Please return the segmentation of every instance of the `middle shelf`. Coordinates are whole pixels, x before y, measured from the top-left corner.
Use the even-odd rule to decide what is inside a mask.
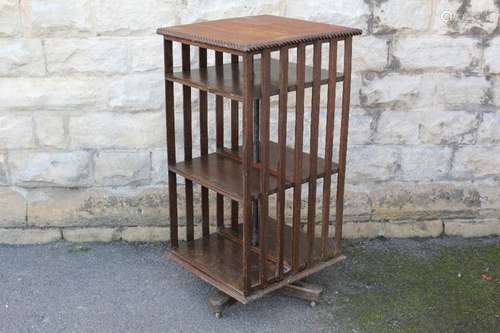
[[[236,150],[225,148],[214,153],[195,158],[189,161],[184,161],[169,165],[169,170],[225,196],[233,200],[239,201],[243,201],[243,189],[242,166],[241,158],[243,150],[241,146]],[[271,142],[269,147],[270,151],[270,161],[269,194],[275,193],[277,189],[277,168],[278,144]],[[285,175],[286,179],[285,188],[293,187],[294,166],[294,149],[286,147],[286,168]],[[259,178],[260,180],[260,165],[256,164],[252,169],[250,173],[250,189],[252,197],[257,198],[260,193]],[[302,183],[308,182],[310,173],[309,154],[302,151],[302,172],[301,179]],[[325,163],[324,159],[318,157],[317,179],[325,176]],[[332,174],[337,173],[338,169],[337,163],[332,163]]]

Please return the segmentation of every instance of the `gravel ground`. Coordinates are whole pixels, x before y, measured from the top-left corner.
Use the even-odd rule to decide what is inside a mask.
[[[309,280],[321,284],[327,288],[321,303],[314,309],[303,301],[275,294],[244,306],[239,304],[225,311],[223,319],[217,320],[208,311],[207,300],[214,289],[163,257],[166,248],[160,245],[115,243],[78,245],[64,242],[41,246],[0,246],[0,332],[205,332],[350,332],[419,331],[419,312],[410,307],[401,311],[413,311],[411,319],[387,306],[387,300],[377,296],[397,294],[404,299],[406,290],[413,295],[427,292],[423,290],[410,290],[403,282],[400,286],[383,282],[395,278],[401,281],[410,280],[414,272],[401,275],[405,266],[403,261],[396,266],[388,264],[386,269],[372,269],[372,263],[384,267],[383,262],[394,262],[394,258],[409,258],[411,267],[415,266],[414,261],[426,267],[442,255],[444,249],[453,253],[454,249],[475,248],[493,249],[494,260],[500,257],[500,239],[473,240],[445,239],[423,241],[407,240],[377,240],[346,243],[345,253],[348,257],[346,262],[318,273]],[[493,292],[492,302],[485,302],[483,313],[490,314],[490,306],[493,318],[485,319],[485,329],[500,327],[500,290],[497,273],[500,268],[500,262],[493,262],[488,276],[493,276],[493,281],[484,281],[487,298]],[[453,321],[457,316],[454,312],[449,321],[445,318],[434,326],[449,332],[460,331],[460,324]],[[384,302],[383,311],[373,314],[374,300]],[[467,274],[467,264],[465,259],[462,274]],[[446,308],[453,312],[455,307],[449,303]],[[422,281],[423,286],[434,281]],[[456,271],[449,274],[456,279]],[[459,304],[457,311],[465,308]],[[365,304],[359,299],[371,301]],[[450,292],[443,289],[444,296]],[[397,301],[394,306],[401,309]],[[470,266],[474,271],[480,268]],[[495,319],[495,310],[499,316]]]

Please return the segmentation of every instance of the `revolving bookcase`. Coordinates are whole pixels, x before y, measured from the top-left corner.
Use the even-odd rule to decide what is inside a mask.
[[[361,34],[360,30],[321,23],[264,15],[203,22],[157,29],[164,39],[165,85],[170,228],[171,247],[168,252],[169,258],[219,290],[220,294],[210,300],[212,311],[219,317],[223,307],[235,301],[246,304],[276,290],[314,302],[318,299],[321,289],[301,282],[306,277],[344,259],[340,251],[342,232],[343,206],[348,129],[352,42],[352,36]],[[185,241],[179,241],[177,197],[177,176],[185,177]],[[337,82],[342,82],[338,159],[333,156]],[[208,95],[215,95],[215,150],[209,151]],[[195,237],[193,184],[201,187],[201,236]],[[336,186],[334,235],[330,237],[330,219],[331,185],[333,176],[337,177]],[[272,107],[271,98],[277,96],[277,140],[271,141],[270,128]],[[216,232],[210,232],[209,191],[216,192]],[[182,112],[176,113],[174,99],[174,83],[182,85]],[[307,185],[307,222],[302,227],[301,218],[302,187]],[[295,92],[293,132],[287,118],[291,92]],[[174,72],[174,44],[179,42],[182,66]],[[199,156],[193,156],[193,131],[199,130]],[[337,50],[343,46],[343,73],[337,73]],[[304,151],[305,119],[309,119],[309,152]],[[183,159],[177,159],[175,139],[183,138]],[[321,109],[321,85],[327,85],[326,111]],[[292,191],[291,215],[286,212],[286,191]],[[276,196],[276,213],[270,218],[270,195]],[[230,219],[224,220],[224,200],[230,200]],[[305,91],[311,87],[311,108],[305,108]],[[197,48],[199,66],[192,66],[191,50]],[[313,50],[312,66],[306,66],[306,48]],[[320,112],[326,112],[325,130],[320,132]],[[215,64],[208,66],[208,49],[214,52]],[[193,130],[193,106],[197,106],[197,128]],[[322,70],[322,49],[327,49],[327,63]],[[198,103],[192,103],[192,88],[198,89]],[[317,195],[323,200],[321,212],[316,212]],[[319,141],[324,142],[324,157],[318,155]],[[230,147],[224,145],[224,131],[230,135]],[[318,194],[317,181],[323,179],[323,192]],[[229,99],[230,110],[224,110],[224,99]],[[317,216],[321,221],[320,231],[315,231]],[[289,53],[296,59],[296,63],[289,62]],[[287,137],[291,132],[293,137],[287,146]],[[181,126],[183,136],[175,136]],[[183,122],[175,122],[181,115]]]

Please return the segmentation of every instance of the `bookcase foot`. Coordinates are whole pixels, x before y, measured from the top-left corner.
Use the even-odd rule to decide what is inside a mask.
[[[210,311],[214,314],[215,318],[220,319],[224,310],[235,303],[237,303],[235,299],[218,290],[211,296],[210,297],[208,302],[209,304]]]
[[[287,285],[280,289],[280,292],[285,295],[301,299],[310,302],[310,307],[315,307],[318,301],[323,290],[321,286],[308,283],[300,281]]]

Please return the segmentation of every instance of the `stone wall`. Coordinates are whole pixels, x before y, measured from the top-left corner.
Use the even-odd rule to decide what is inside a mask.
[[[162,67],[162,39],[154,33],[157,27],[226,17],[259,14],[276,14],[362,28],[364,35],[354,41],[352,97],[346,197],[345,237],[399,237],[452,235],[475,236],[500,234],[500,2],[496,0],[321,0],[309,1],[263,0],[245,1],[155,0],[133,1],[92,0],[0,0],[0,243],[28,243],[53,241],[63,238],[71,241],[162,240],[168,238],[168,222]]]

